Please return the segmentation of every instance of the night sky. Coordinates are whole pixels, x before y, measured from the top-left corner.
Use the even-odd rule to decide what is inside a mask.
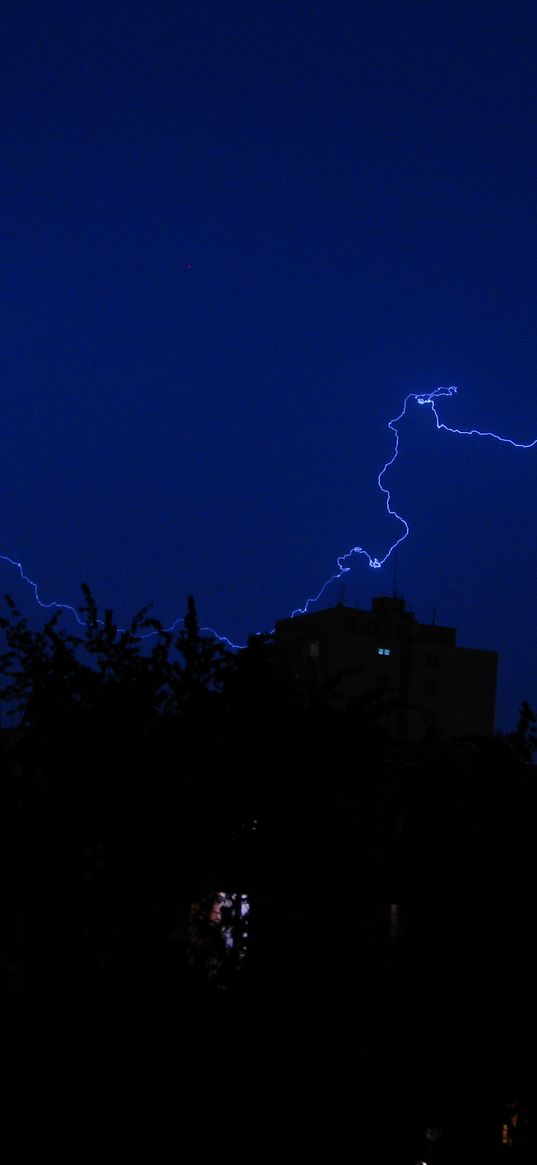
[[[440,419],[452,427],[491,430],[526,444],[537,438],[537,11],[533,3],[306,0],[3,1],[0,17],[2,107],[0,209],[2,248],[1,554],[21,561],[45,600],[80,604],[80,582],[89,582],[99,603],[126,620],[147,601],[166,624],[181,615],[193,591],[202,622],[239,643],[305,603],[336,570],[336,558],[358,544],[380,559],[400,532],[377,489],[377,474],[395,447],[386,423],[401,412],[405,395],[457,384],[458,396],[438,401]],[[400,428],[400,457],[384,480],[412,530],[397,558],[397,587],[419,619],[457,626],[459,644],[500,651],[498,727],[512,729],[523,697],[537,707],[536,503],[537,452],[437,431],[430,411],[411,402]],[[372,595],[393,591],[393,558],[378,572],[355,556],[351,573],[327,589],[322,606],[338,601],[369,607]],[[0,561],[0,593],[11,592],[27,615],[36,616],[32,594],[8,563]]]

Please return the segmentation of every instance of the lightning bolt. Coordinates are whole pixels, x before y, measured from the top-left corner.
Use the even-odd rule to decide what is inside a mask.
[[[351,570],[350,560],[355,556],[365,557],[371,569],[381,569],[394,552],[409,536],[410,528],[407,520],[392,507],[390,490],[384,483],[384,476],[397,460],[400,445],[398,425],[405,417],[409,401],[415,400],[419,406],[430,408],[435,420],[436,428],[458,436],[490,438],[518,449],[528,450],[537,446],[537,438],[528,443],[520,443],[492,432],[473,429],[468,430],[453,428],[440,421],[436,403],[442,397],[450,398],[458,392],[456,385],[437,388],[429,393],[410,393],[405,397],[402,409],[398,416],[388,422],[388,427],[394,436],[394,449],[392,457],[385,463],[379,472],[377,479],[378,488],[384,497],[386,510],[389,516],[397,520],[401,528],[399,535],[382,558],[371,555],[364,547],[358,545],[336,558],[337,570],[323,584],[318,592],[306,600],[304,606],[296,609],[291,613],[292,617],[309,612],[309,608],[317,603],[331,584],[340,579]]]
[[[429,393],[409,393],[405,398],[401,412],[386,423],[394,438],[393,453],[380,470],[377,477],[377,485],[384,498],[386,513],[399,523],[399,534],[382,558],[374,555],[358,544],[336,558],[337,569],[322,585],[317,593],[307,598],[304,604],[291,612],[291,617],[307,613],[311,607],[319,602],[329,586],[351,571],[351,560],[356,556],[364,557],[372,570],[380,570],[400,545],[410,536],[410,526],[406,519],[392,507],[390,488],[384,483],[385,475],[398,459],[400,446],[399,424],[405,418],[409,401],[415,401],[419,406],[429,408],[434,418],[436,429],[458,436],[488,438],[524,451],[537,447],[537,438],[527,443],[517,442],[512,439],[492,432],[475,429],[462,429],[451,427],[441,421],[437,409],[437,403],[440,399],[453,397],[458,391],[456,386],[437,388]],[[65,611],[72,615],[80,626],[84,627],[85,623],[76,608],[68,603],[55,601],[45,602],[41,599],[37,583],[26,574],[21,562],[6,555],[0,555],[0,559],[16,570],[25,584],[32,590],[36,604],[44,610]],[[216,632],[212,627],[202,627],[201,631],[210,635],[233,650],[239,650],[241,646],[232,642],[229,638]],[[180,617],[164,630],[171,632],[184,620]],[[156,635],[154,630],[139,636],[144,638]]]

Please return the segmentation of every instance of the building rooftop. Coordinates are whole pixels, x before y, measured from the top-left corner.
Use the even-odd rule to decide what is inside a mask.
[[[401,596],[374,597],[370,611],[339,604],[333,607],[276,621],[275,638],[280,665],[291,673],[306,702],[329,681],[337,680],[337,699],[343,708],[367,692],[381,688],[393,696],[392,732],[397,738],[420,739],[434,728],[443,736],[490,735],[494,730],[497,654],[493,651],[457,647],[456,629],[431,623],[420,623]]]

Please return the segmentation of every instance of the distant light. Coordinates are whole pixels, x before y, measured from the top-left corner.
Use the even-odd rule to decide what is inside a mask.
[[[378,647],[377,650],[377,654],[381,656],[390,656],[391,654],[391,649],[387,647]]]

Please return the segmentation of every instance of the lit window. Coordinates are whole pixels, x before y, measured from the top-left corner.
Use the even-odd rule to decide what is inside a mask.
[[[377,650],[377,654],[383,656],[390,656],[391,652],[391,649],[387,647],[378,647]]]
[[[502,1125],[501,1134],[501,1144],[508,1146],[512,1146],[512,1139],[510,1133],[510,1127],[508,1122],[504,1122]]]

